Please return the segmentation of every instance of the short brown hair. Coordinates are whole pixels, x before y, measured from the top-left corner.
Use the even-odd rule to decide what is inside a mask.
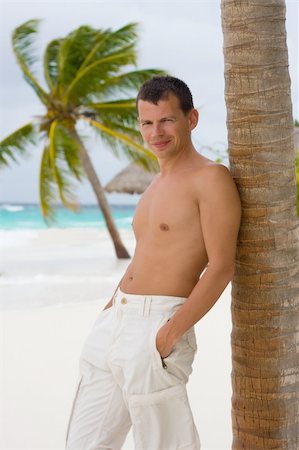
[[[177,97],[179,101],[181,110],[185,113],[189,112],[190,110],[194,108],[192,95],[190,90],[188,86],[181,80],[171,76],[167,75],[165,76],[155,76],[149,80],[143,83],[138,93],[136,101],[136,108],[137,108],[139,100],[142,100],[157,104],[159,100],[167,98],[169,93],[173,93]]]

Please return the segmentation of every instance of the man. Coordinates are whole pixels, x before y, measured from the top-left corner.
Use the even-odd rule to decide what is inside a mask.
[[[141,133],[145,143],[158,159],[160,171],[146,190],[138,203],[132,225],[137,240],[134,256],[110,301],[99,315],[84,345],[80,360],[80,380],[74,402],[67,434],[67,450],[120,450],[132,424],[136,450],[200,450],[200,441],[187,397],[186,388],[197,346],[193,327],[213,306],[233,276],[237,237],[240,224],[241,210],[238,192],[228,169],[200,155],[192,145],[191,132],[198,123],[198,113],[193,105],[192,96],[186,84],[178,79],[168,76],[154,78],[144,83],[137,97],[138,119]]]

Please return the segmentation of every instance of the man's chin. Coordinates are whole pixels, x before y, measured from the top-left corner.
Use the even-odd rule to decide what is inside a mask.
[[[159,158],[162,158],[167,156],[172,153],[171,150],[171,148],[167,147],[168,148],[159,149],[155,148],[151,148],[152,154],[153,152],[155,156]]]

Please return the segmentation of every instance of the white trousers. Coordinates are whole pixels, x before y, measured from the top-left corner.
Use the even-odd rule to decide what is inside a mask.
[[[127,294],[118,289],[113,300],[112,307],[100,312],[83,346],[79,364],[80,369],[77,390],[75,395],[67,429],[66,450],[120,450],[132,425],[135,450],[200,450],[200,441],[187,396],[186,384],[192,371],[192,365],[197,348],[194,327],[190,328],[181,338],[168,357],[162,359],[156,347],[156,335],[159,329],[176,311],[186,301],[184,297]]]

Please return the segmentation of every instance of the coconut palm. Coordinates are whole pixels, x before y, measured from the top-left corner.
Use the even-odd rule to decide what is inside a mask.
[[[94,29],[89,26],[81,26],[70,33],[66,37],[53,40],[46,47],[43,59],[43,71],[47,89],[41,85],[34,73],[36,61],[34,46],[40,20],[35,19],[26,22],[14,30],[12,37],[13,51],[25,78],[45,107],[44,115],[34,118],[0,142],[0,164],[6,166],[32,150],[32,144],[37,145],[39,140],[43,142],[43,150],[40,167],[39,184],[40,203],[43,216],[48,224],[54,220],[54,205],[59,197],[63,205],[77,211],[79,206],[74,194],[74,182],[80,182],[86,176],[93,189],[114,243],[116,253],[119,258],[128,258],[129,254],[123,244],[110,212],[103,188],[94,168],[87,150],[84,137],[78,131],[78,123],[84,121],[91,125],[88,131],[93,129],[118,158],[122,155],[150,170],[157,170],[157,162],[153,154],[144,148],[137,127],[134,96],[142,83],[153,76],[164,72],[157,69],[138,70],[136,66],[137,24],[131,23],[115,31],[108,29]]]
[[[241,197],[243,211],[236,258],[236,270],[232,285],[232,371],[231,375],[233,392],[232,401],[233,449],[263,450],[276,449],[298,450],[299,446],[299,348],[298,344],[299,304],[299,274],[298,219],[296,211],[296,190],[292,111],[285,24],[285,4],[283,0],[257,2],[222,0],[223,47],[225,68],[225,97],[226,103],[230,168]]]

